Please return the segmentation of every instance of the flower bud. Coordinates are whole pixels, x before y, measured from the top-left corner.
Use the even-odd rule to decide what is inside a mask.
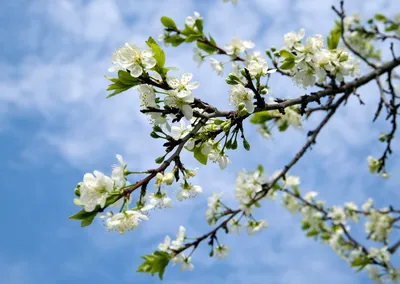
[[[226,123],[223,127],[224,132],[228,132],[230,130],[231,124],[229,121],[228,123]]]
[[[169,172],[165,174],[162,180],[165,184],[170,185],[173,183],[174,179],[174,174],[173,172]]]
[[[157,133],[153,131],[153,132],[150,133],[150,135],[151,137],[156,139],[160,138],[160,136],[156,134]]]
[[[82,183],[81,181],[80,183],[78,183],[76,188],[74,190],[74,194],[78,197],[80,197],[80,187]]]
[[[243,146],[248,152],[250,149],[250,145],[246,139],[244,139],[243,142]]]
[[[236,150],[238,146],[237,140],[236,140],[232,143],[231,148],[232,150]]]
[[[243,109],[238,112],[239,117],[244,116],[248,114],[248,112],[246,108]]]
[[[165,156],[161,156],[163,157],[158,157],[156,160],[155,158],[155,162],[158,164],[162,163],[164,160]]]
[[[343,52],[340,54],[339,61],[340,62],[342,62],[348,60],[349,56],[347,52]]]
[[[244,109],[245,108],[245,104],[243,102],[238,105],[238,110],[240,111]]]

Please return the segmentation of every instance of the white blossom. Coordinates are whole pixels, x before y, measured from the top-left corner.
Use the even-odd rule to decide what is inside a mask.
[[[140,50],[136,44],[132,43],[126,43],[124,47],[119,48],[114,54],[113,66],[109,68],[109,72],[113,72],[119,70],[129,70],[132,77],[136,78],[142,75],[143,71],[147,69],[150,69],[156,65],[156,61],[153,57],[155,53],[151,50]]]
[[[171,238],[167,235],[165,238],[163,243],[160,243],[158,247],[160,251],[164,251],[164,252],[168,251],[169,247],[171,243]]]
[[[314,202],[315,198],[318,194],[318,193],[314,191],[309,191],[311,192],[306,193],[303,197],[306,201],[310,203]]]
[[[303,39],[305,35],[305,31],[303,27],[302,29],[300,29],[298,33],[294,32],[290,32],[284,35],[284,41],[286,46],[290,48],[291,48],[295,47],[296,43],[298,43]]]
[[[223,152],[219,150],[212,149],[210,153],[208,155],[209,159],[213,162],[218,162],[220,169],[225,169],[227,165],[231,162],[230,158]],[[202,149],[202,152],[204,155],[203,151]]]
[[[139,222],[143,220],[148,220],[148,217],[138,211],[130,210],[126,210],[126,211],[119,213],[111,215],[106,221],[105,224],[108,230],[111,231],[117,231],[121,234],[125,234],[126,230],[134,230],[138,225],[139,227]]]
[[[251,220],[248,222],[248,226],[247,231],[249,235],[253,235],[252,234],[260,231],[264,228],[267,228],[268,226],[268,222],[265,220],[255,221]]]
[[[245,51],[246,49],[250,49],[255,47],[254,43],[250,41],[243,41],[236,37],[234,37],[229,45],[225,45],[226,51],[228,55],[236,56],[236,57],[240,56],[240,53]]]
[[[181,201],[185,199],[197,196],[198,193],[202,193],[202,189],[200,186],[194,185],[193,185],[185,180],[185,182],[181,184],[181,189],[177,194],[177,198],[180,202]]]
[[[257,51],[251,54],[247,54],[245,64],[246,68],[250,71],[249,72],[253,79],[257,76],[262,76],[267,74],[276,72],[276,69],[272,69],[268,70],[268,63],[264,60],[266,59],[259,54],[261,53]]]
[[[372,265],[367,265],[366,268],[367,273],[371,280],[375,282],[375,283],[382,284],[384,283],[382,279],[381,274],[379,270],[379,269]]]
[[[337,206],[333,206],[332,209],[332,211],[328,213],[328,217],[332,218],[334,224],[345,224],[346,222],[346,217],[345,210],[341,207]]]
[[[156,97],[154,91],[154,90],[151,86],[144,84],[143,85],[139,85],[137,89],[140,94],[141,104],[142,108],[143,106],[145,110],[146,109],[149,107],[157,108],[157,105],[155,101]]]
[[[214,252],[216,257],[221,260],[222,259],[227,257],[229,252],[229,248],[225,245],[219,245],[215,248]]]
[[[195,27],[195,23],[197,19],[201,20],[202,18],[199,13],[195,11],[194,13],[194,17],[190,16],[186,17],[185,22],[185,24],[191,28],[195,28],[193,29],[197,30],[197,27]]]
[[[232,218],[228,223],[227,225],[229,233],[236,234],[240,234],[240,230],[242,226],[238,220],[234,218]]]
[[[304,36],[304,29],[301,29],[298,33],[292,32],[289,33],[284,36],[285,46],[281,51],[291,52],[292,58],[286,58],[290,55],[284,56],[286,62],[287,59],[294,60],[294,65],[292,69],[293,79],[299,86],[306,88],[310,86],[314,86],[317,82],[323,84],[329,75],[339,81],[342,82],[345,76],[355,76],[359,74],[359,61],[349,55],[346,51],[339,49],[331,50],[324,48],[323,36],[318,34],[313,37],[308,37],[305,44],[300,43]]]
[[[216,73],[220,76],[224,75],[223,74],[223,67],[222,62],[219,61],[214,58],[210,58],[210,63],[213,70],[217,72]]]
[[[114,182],[114,184],[118,189],[123,187],[126,183],[125,171],[127,166],[122,156],[118,154],[116,156],[120,164],[118,165],[113,165],[111,178]]]
[[[369,215],[366,217],[370,219],[368,220],[370,221],[365,224],[365,229],[368,234],[372,240],[379,241],[386,241],[388,238],[389,233],[392,231],[393,217],[389,214],[387,214],[381,213],[375,210],[371,210]]]
[[[98,204],[102,208],[104,208],[107,198],[112,191],[114,187],[114,183],[111,178],[106,176],[102,173],[98,171],[93,171],[94,175],[90,173],[85,174],[82,182],[80,186],[80,196],[79,200],[84,207],[85,211],[92,212]]]
[[[296,198],[289,194],[285,193],[283,195],[283,204],[285,207],[287,209],[293,214],[297,213],[300,209],[301,207],[299,203]]]
[[[190,124],[187,127],[183,120],[180,120],[180,122],[179,126],[172,126],[171,129],[171,136],[174,140],[178,140],[183,138],[192,131],[192,128]]]
[[[243,85],[239,84],[238,85],[234,85],[230,90],[230,95],[229,99],[230,103],[238,109],[239,105],[243,102],[248,113],[253,113],[255,108],[254,105],[253,101],[254,95],[250,90],[246,89]]]
[[[193,59],[197,64],[198,67],[200,67],[204,60],[204,56],[200,50],[201,49],[199,49],[195,47],[193,49]]]
[[[176,240],[172,241],[170,245],[170,249],[173,250],[177,250],[181,248],[186,237],[186,229],[182,226],[180,226],[177,234],[176,235]]]
[[[372,258],[376,258],[380,261],[383,261],[384,263],[388,263],[390,259],[390,254],[388,250],[387,246],[381,248],[377,248],[373,247],[369,249],[368,257]]]
[[[159,192],[155,193],[150,193],[150,194],[146,196],[147,201],[147,205],[141,210],[149,210],[155,208],[171,208],[173,205],[172,199],[167,196],[166,192]]]
[[[373,205],[373,200],[374,199],[370,198],[362,205],[362,210],[366,212],[368,212],[372,209]]]

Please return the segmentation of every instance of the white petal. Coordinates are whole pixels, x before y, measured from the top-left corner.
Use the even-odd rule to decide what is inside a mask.
[[[193,76],[191,73],[185,73],[184,75],[183,73],[181,80],[182,84],[186,86],[191,80]]]
[[[143,72],[142,68],[138,64],[134,64],[131,69],[130,72],[131,76],[136,78],[140,76]]]
[[[190,120],[193,116],[193,110],[191,106],[189,105],[183,105],[181,108],[181,110],[184,115],[186,119]]]

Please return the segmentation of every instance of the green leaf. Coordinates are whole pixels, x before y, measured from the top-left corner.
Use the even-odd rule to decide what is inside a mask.
[[[258,173],[259,171],[262,175],[264,172],[264,168],[260,163],[257,167]]]
[[[81,221],[81,227],[85,227],[90,225],[93,221],[96,215],[97,214],[90,216]]]
[[[311,237],[316,236],[319,234],[319,231],[315,229],[314,229],[310,231],[306,234],[307,237]]]
[[[360,258],[355,258],[351,264],[351,267],[359,267],[359,269],[355,272],[357,272],[361,271],[364,267],[371,263],[371,260],[365,257],[358,257]]]
[[[259,202],[255,202],[254,204],[257,208],[261,208],[261,204]]]
[[[303,222],[302,225],[302,230],[307,230],[312,226],[307,222]]]
[[[164,52],[157,43],[152,37],[149,37],[148,41],[146,41],[147,44],[153,51],[155,53],[154,58],[156,60],[158,68],[163,68],[165,64],[165,54]]]
[[[196,26],[198,31],[201,33],[203,33],[203,20],[201,19],[196,19],[195,23],[195,27]]]
[[[170,43],[171,45],[175,47],[178,46],[186,40],[178,35],[173,35],[175,36],[169,36],[164,38],[164,42],[166,43]]]
[[[130,73],[126,71],[120,70],[118,72],[118,78],[121,83],[128,86],[134,86],[140,84],[140,81],[136,78],[132,77]]]
[[[289,124],[287,120],[283,120],[283,124],[282,122],[278,127],[279,131],[283,132],[284,131],[289,127]]]
[[[397,31],[395,30],[399,29],[400,25],[398,24],[394,24],[396,23],[392,24],[386,27],[385,30],[386,32]]]
[[[160,17],[162,18],[160,19],[162,24],[167,28],[168,28],[176,30],[177,28],[177,27],[174,21],[170,18],[166,16],[162,16],[164,17]]]
[[[375,19],[378,21],[386,22],[387,20],[386,16],[385,16],[382,14],[377,13],[376,15],[375,13]]]
[[[194,153],[194,157],[197,158],[195,159],[201,163],[201,164],[206,165],[208,160],[208,155],[204,155],[201,151],[202,148],[201,147],[197,147],[196,149],[195,147]]]
[[[257,113],[256,113],[251,117],[250,122],[254,124],[262,124],[271,119],[272,119],[272,117],[269,111],[265,111]]]
[[[76,220],[83,220],[91,216],[95,216],[97,214],[96,210],[92,211],[93,212],[88,212],[83,209],[82,210],[69,217],[69,219]]]
[[[197,47],[206,52],[210,54],[212,54],[218,50],[216,47],[203,43],[199,41],[197,41]]]
[[[202,39],[204,37],[203,34],[191,34],[193,35],[189,35],[185,40],[185,42],[191,42],[195,41],[199,39]]]
[[[114,194],[110,196],[109,196],[106,201],[105,207],[106,207],[113,204],[121,198],[121,195],[119,194]]]
[[[290,52],[284,49],[282,49],[281,51],[280,49],[279,55],[287,59],[293,59],[293,60],[295,59],[295,55],[294,55]]]
[[[112,93],[107,96],[107,98],[109,98],[129,89],[134,86],[138,85],[141,83],[138,79],[131,76],[128,72],[120,70],[118,73],[118,78],[113,78],[105,77],[108,79],[113,83],[108,86],[107,91],[113,91]]]
[[[213,46],[217,46],[216,42],[213,37],[209,34],[209,40]]]
[[[292,69],[295,65],[295,61],[294,60],[286,59],[283,63],[279,68],[283,70],[288,70]]]
[[[341,29],[337,28],[336,28],[331,31],[330,36],[327,37],[327,40],[328,48],[331,50],[337,49],[340,39],[341,35]]]
[[[184,36],[188,36],[192,34],[198,33],[197,31],[192,28],[188,27],[190,26],[185,25],[185,27],[181,32],[181,34],[186,35]]]
[[[298,187],[299,186],[296,185],[292,186],[294,193],[296,196],[300,196],[300,192]]]
[[[137,270],[137,272],[149,273],[153,276],[157,272],[160,279],[162,281],[165,270],[165,269],[169,262],[171,258],[169,254],[165,252],[159,251],[157,251],[153,253],[155,254],[143,256],[142,257],[145,261],[141,264]]]

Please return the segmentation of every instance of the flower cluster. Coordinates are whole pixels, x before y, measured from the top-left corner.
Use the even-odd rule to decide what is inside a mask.
[[[240,206],[239,207],[246,215],[250,215],[254,207],[255,199],[263,189],[263,185],[267,183],[268,181],[267,177],[264,174],[262,170],[257,170],[253,172],[249,172],[242,170],[238,175],[236,180],[235,193],[235,197],[239,202]]]
[[[231,87],[230,91],[230,95],[229,100],[231,105],[236,106],[234,107],[238,110],[240,108],[241,104],[244,104],[244,107],[248,113],[253,113],[255,108],[254,105],[253,101],[254,97],[254,93],[248,89],[246,89],[242,84],[238,84]]]
[[[290,32],[284,36],[285,47],[278,53],[285,59],[280,69],[290,69],[293,73],[293,80],[300,86],[304,88],[315,85],[315,83],[324,83],[328,77],[333,78],[341,82],[343,81],[345,76],[356,76],[359,72],[359,62],[355,59],[346,51],[339,49],[325,50],[322,35],[317,35],[314,37],[308,37],[305,44],[301,42],[305,35],[304,28],[297,32]]]
[[[257,52],[249,53],[246,55],[245,66],[248,70],[252,78],[255,78],[276,72],[276,69],[269,69],[268,64],[265,59],[258,50]]]
[[[399,271],[393,268],[390,262],[391,253],[388,249],[388,236],[392,229],[394,219],[388,208],[378,210],[373,208],[373,199],[368,199],[362,206],[362,210],[359,210],[357,205],[352,202],[347,202],[344,207],[339,206],[335,206],[328,208],[324,206],[324,202],[320,200],[316,200],[317,192],[310,192],[301,197],[299,192],[284,191],[282,198],[284,206],[293,214],[297,212],[301,213],[303,217],[302,224],[302,229],[307,231],[307,237],[320,237],[323,243],[328,244],[336,253],[355,267],[361,266],[361,270],[365,265],[369,276],[374,281],[382,284],[384,279],[389,280],[398,279],[399,275]],[[380,248],[372,247],[368,249],[360,247],[353,239],[349,239],[350,225],[347,224],[347,219],[358,222],[361,216],[366,217],[365,229],[369,239],[383,243],[386,245]],[[388,273],[385,277],[376,267],[367,263],[377,263],[382,265],[388,267]]]
[[[209,225],[213,225],[217,222],[218,218],[218,214],[222,213],[219,211],[224,207],[221,202],[222,193],[215,193],[210,197],[208,199],[208,208],[206,212],[206,218]]]
[[[360,23],[360,16],[357,12],[356,14],[350,16],[346,16],[343,21],[345,33],[344,35],[347,42],[352,48],[362,56],[366,58],[375,59],[379,60],[381,57],[381,51],[376,49],[372,42],[376,37],[371,33],[367,34],[362,32],[357,28]]]
[[[161,251],[167,252],[172,255],[173,255],[173,260],[174,264],[180,264],[181,270],[182,271],[190,270],[188,271],[194,270],[194,266],[191,262],[191,257],[186,257],[184,253],[182,252],[176,255],[174,251],[181,249],[183,247],[185,239],[186,239],[186,231],[185,227],[181,226],[180,226],[175,240],[171,241],[171,238],[167,235],[164,240],[164,242],[159,244],[158,249]]]

